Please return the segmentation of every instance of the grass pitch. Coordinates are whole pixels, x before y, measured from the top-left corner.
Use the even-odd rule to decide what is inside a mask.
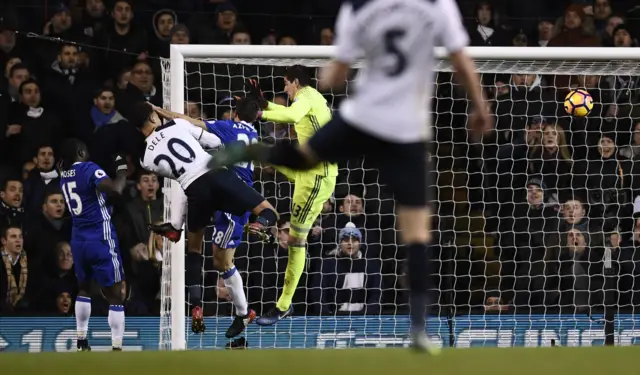
[[[361,375],[425,375],[429,374],[448,375],[497,375],[501,374],[528,375],[571,375],[608,374],[623,375],[640,373],[640,347],[592,347],[588,348],[513,348],[503,349],[493,348],[447,349],[440,356],[434,357],[404,349],[346,349],[276,350],[159,352],[53,353],[0,353],[0,368],[2,374],[91,375],[199,375],[203,374],[288,375]]]

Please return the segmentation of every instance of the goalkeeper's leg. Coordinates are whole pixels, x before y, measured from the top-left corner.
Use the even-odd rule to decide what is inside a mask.
[[[312,173],[299,173],[296,179],[292,202],[292,210],[291,225],[288,240],[288,260],[285,275],[283,290],[275,308],[271,310],[256,320],[257,325],[272,325],[293,313],[292,300],[306,263],[306,238],[312,226],[322,209],[324,202],[329,199],[335,188],[335,177],[320,176]]]

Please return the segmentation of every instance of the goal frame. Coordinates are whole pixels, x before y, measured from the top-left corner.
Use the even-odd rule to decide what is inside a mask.
[[[246,59],[319,59],[329,61],[334,55],[335,46],[286,46],[242,45],[174,45],[170,45],[170,95],[169,110],[184,114],[185,63],[189,58]],[[465,50],[473,60],[531,61],[535,60],[550,61],[591,61],[640,60],[640,49],[635,47],[571,47],[567,48],[549,47],[469,47]],[[171,350],[186,350],[186,326],[187,322],[185,304],[185,233],[178,242],[170,244],[171,258],[171,284],[170,288],[171,300]],[[169,193],[169,200],[164,203],[177,201],[180,187],[176,181],[172,181]],[[440,60],[446,60],[448,55],[444,47],[435,47],[435,57]]]

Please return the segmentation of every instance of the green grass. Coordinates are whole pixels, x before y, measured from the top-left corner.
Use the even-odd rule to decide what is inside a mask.
[[[569,375],[620,375],[640,373],[640,347],[593,347],[589,348],[516,348],[502,349],[494,348],[448,349],[436,357],[416,353],[407,349],[277,350],[158,352],[58,353],[20,354],[8,353],[0,354],[0,370],[2,374],[91,375],[123,375],[127,374],[146,375],[198,375],[221,374],[264,375],[268,374],[287,375],[335,375],[339,374],[358,375],[384,374],[389,375],[425,375],[429,374],[450,375],[550,375],[554,374]]]

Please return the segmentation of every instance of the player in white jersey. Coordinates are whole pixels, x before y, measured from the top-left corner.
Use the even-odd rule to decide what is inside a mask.
[[[474,111],[469,118],[471,127],[484,131],[490,125],[490,116],[483,98],[480,82],[473,63],[463,49],[469,42],[455,0],[346,0],[341,7],[336,26],[336,45],[335,60],[321,71],[319,84],[321,89],[337,88],[345,83],[351,65],[359,58],[363,58],[363,66],[357,74],[355,94],[345,99],[338,115],[322,128],[304,145],[297,147],[285,142],[272,147],[261,144],[244,147],[230,147],[214,156],[210,165],[215,168],[246,160],[255,160],[300,170],[310,168],[322,161],[336,162],[356,156],[364,155],[376,164],[385,183],[395,195],[400,233],[408,251],[408,277],[411,296],[411,331],[414,347],[436,353],[440,350],[432,346],[425,333],[425,309],[429,279],[427,253],[431,238],[430,229],[431,214],[428,204],[428,182],[427,141],[430,137],[429,108],[434,84],[435,46],[442,44],[449,52],[452,63],[474,106]]]
[[[171,210],[179,212],[171,214],[171,223],[150,227],[153,231],[159,233],[173,241],[179,240],[184,219],[184,208],[187,207],[188,246],[185,281],[189,291],[189,299],[192,306],[192,332],[201,333],[205,328],[203,319],[202,304],[201,272],[203,260],[201,255],[203,231],[217,210],[235,215],[241,215],[249,211],[257,217],[251,223],[254,231],[264,232],[277,221],[278,216],[274,208],[256,191],[230,170],[212,171],[206,166],[212,157],[202,148],[213,149],[219,147],[222,143],[219,137],[200,128],[183,119],[177,118],[161,125],[160,119],[150,104],[142,102],[135,105],[133,114],[128,120],[145,135],[145,150],[141,162],[143,168],[154,172],[161,176],[176,180],[184,191],[185,195],[177,201],[172,201]]]

